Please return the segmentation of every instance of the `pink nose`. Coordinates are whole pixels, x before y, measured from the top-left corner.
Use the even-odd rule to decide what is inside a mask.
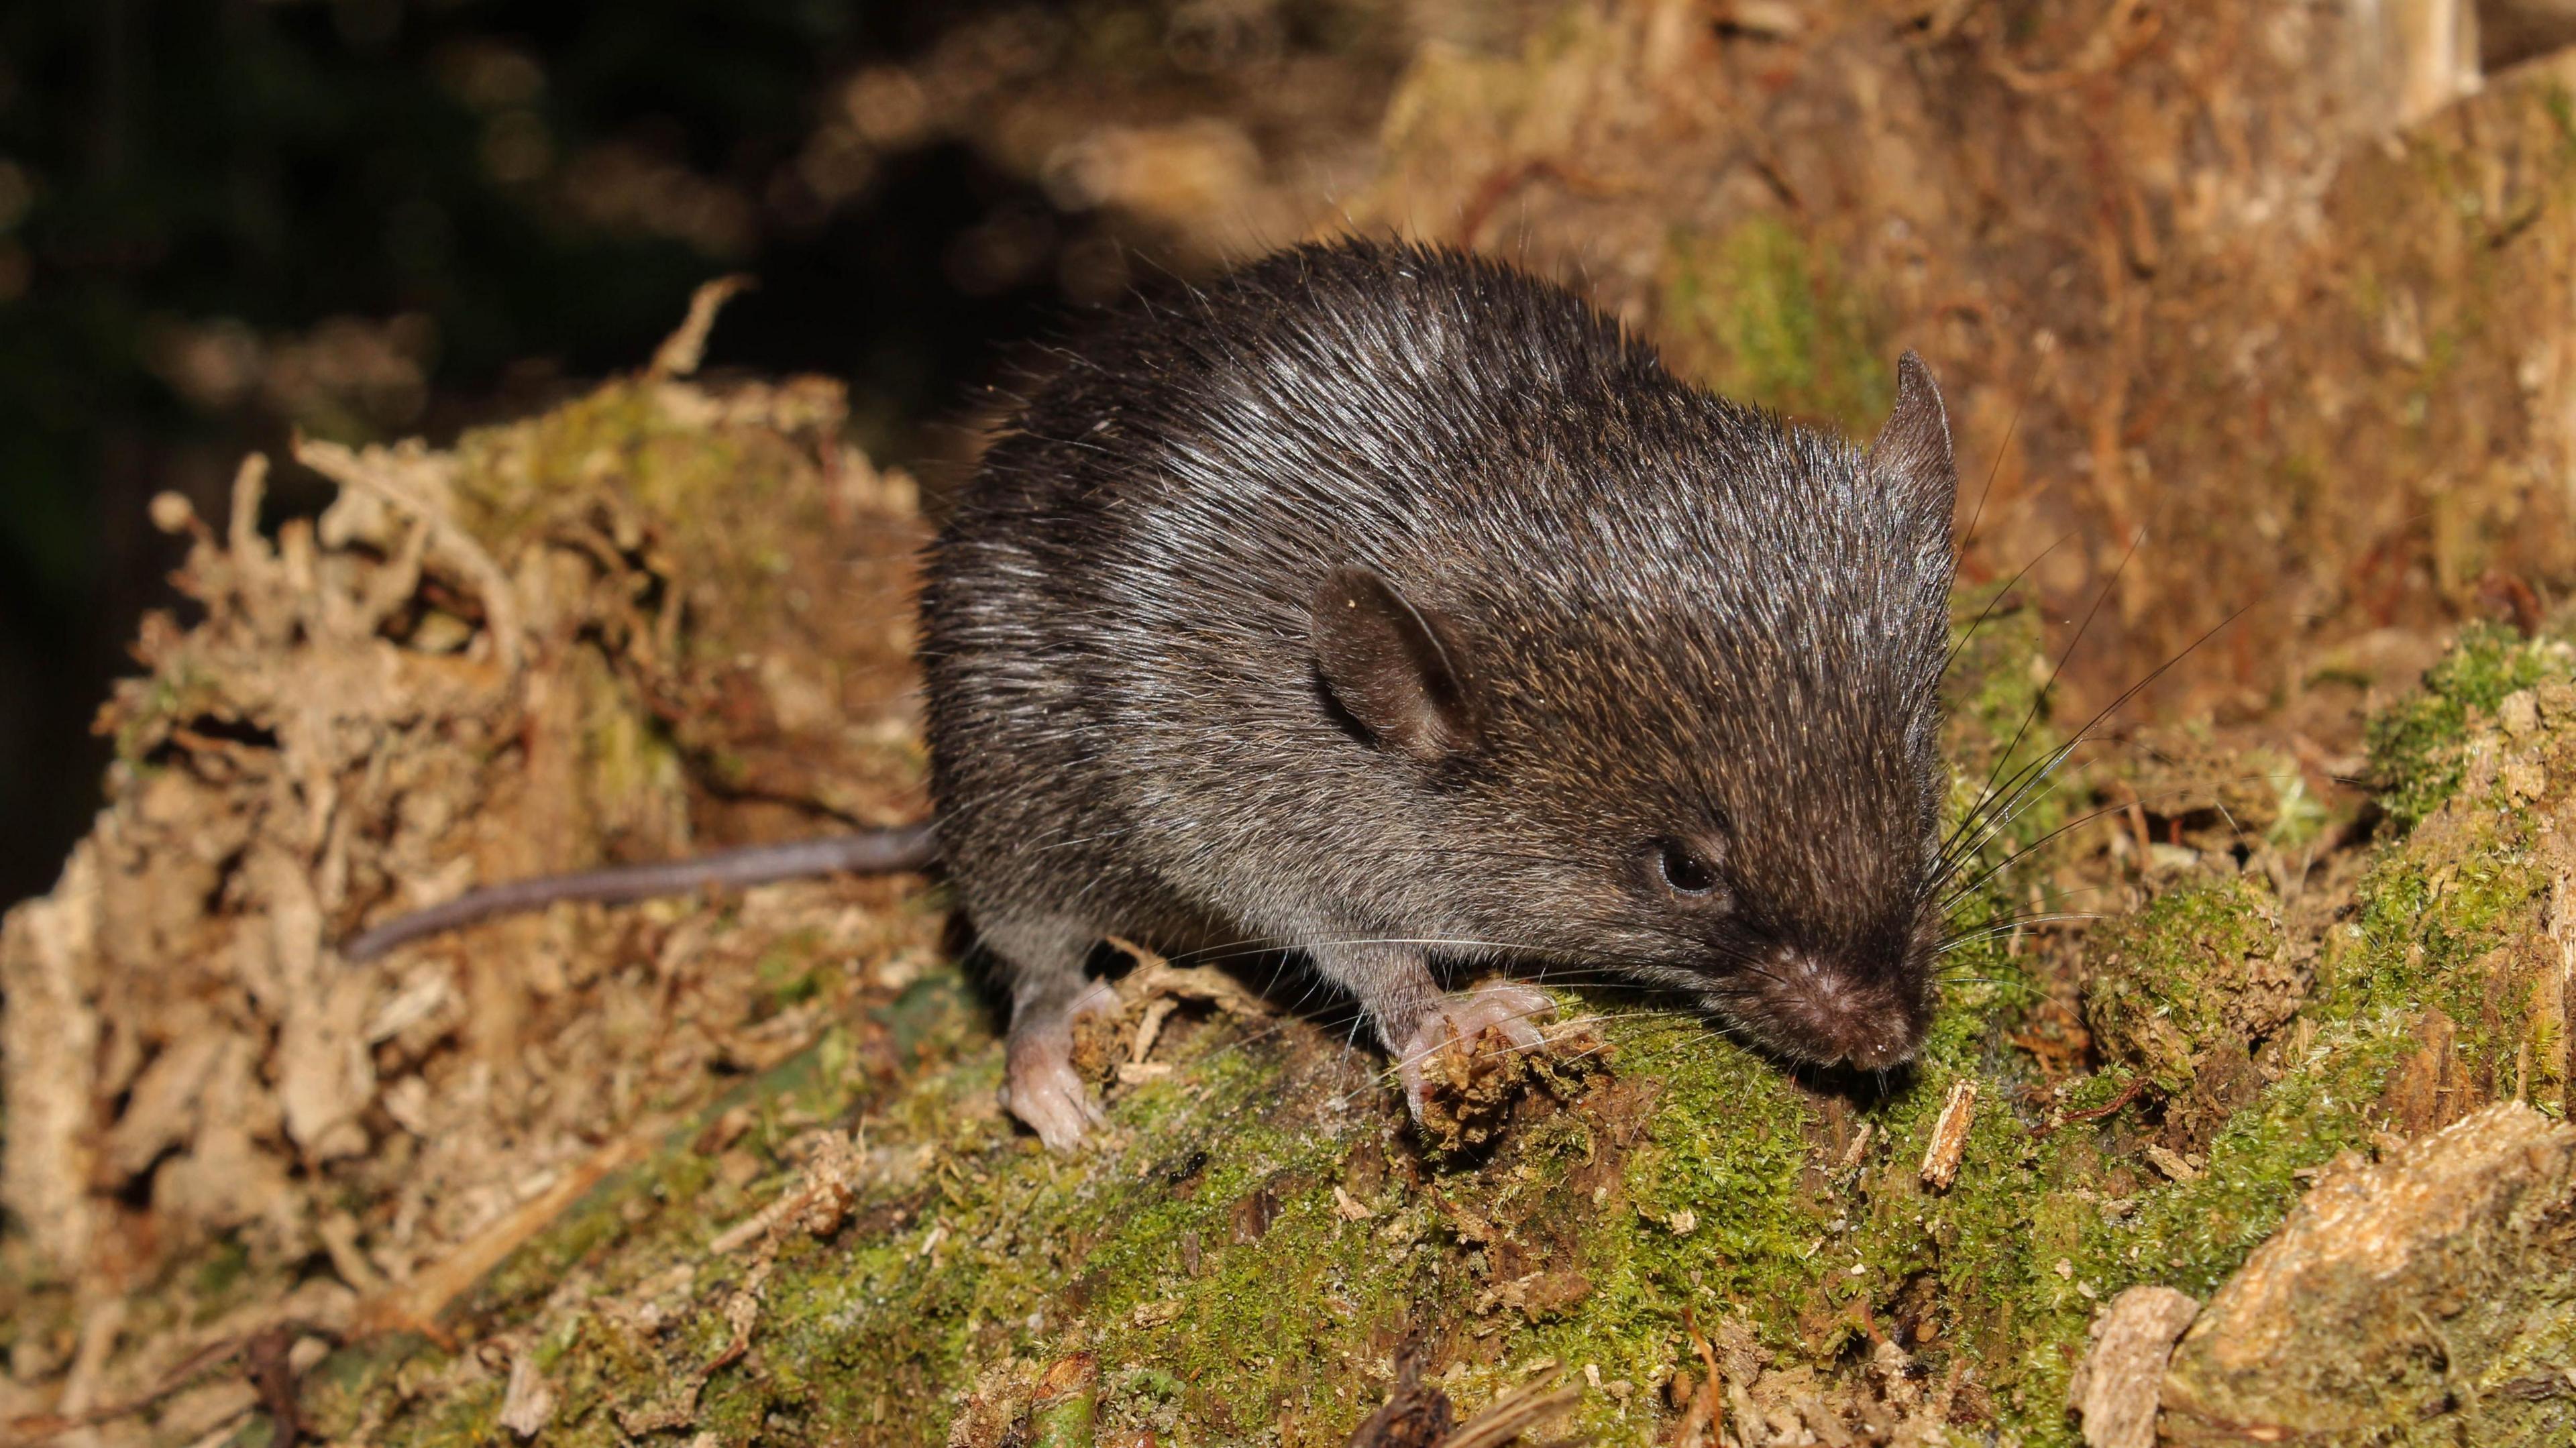
[[[1913,1057],[1914,1045],[1899,1032],[1891,1032],[1852,1043],[1846,1048],[1844,1058],[1853,1067],[1865,1070],[1883,1070],[1902,1064]]]
[[[1862,1070],[1884,1070],[1912,1059],[1918,1044],[1918,1029],[1898,992],[1877,981],[1855,980],[1835,964],[1792,952],[1774,966],[1773,1006],[1804,1053],[1824,1064],[1843,1062]]]

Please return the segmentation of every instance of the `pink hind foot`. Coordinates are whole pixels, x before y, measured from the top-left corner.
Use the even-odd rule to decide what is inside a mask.
[[[1049,1150],[1062,1154],[1077,1150],[1091,1127],[1105,1124],[1105,1117],[1072,1062],[1073,1024],[1082,1017],[1119,1009],[1117,998],[1105,983],[1094,983],[1067,1007],[1033,1011],[1025,1007],[1015,1013],[1007,1045],[1006,1081],[1001,1093],[1003,1107],[1031,1128]]]

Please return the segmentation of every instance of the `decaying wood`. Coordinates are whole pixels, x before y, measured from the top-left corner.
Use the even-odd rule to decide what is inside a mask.
[[[2093,1345],[2069,1386],[2069,1407],[2081,1417],[2086,1448],[2153,1448],[2161,1393],[2172,1348],[2199,1310],[2199,1304],[2186,1294],[2159,1285],[2128,1288],[2111,1301],[2091,1329]]]
[[[2502,1102],[2399,1149],[2382,1163],[2347,1165],[2321,1179],[2280,1230],[2211,1301],[2176,1351],[2163,1393],[2166,1432],[2175,1443],[2212,1444],[2365,1433],[2377,1425],[2454,1413],[2468,1441],[2520,1442],[2535,1397],[2496,1390],[2531,1379],[2546,1400],[2565,1368],[2564,1347],[2576,1327],[2576,1130],[2516,1102]]]
[[[1956,1178],[1974,1120],[1978,1089],[1976,1081],[1964,1079],[1953,1084],[1926,1147],[1919,1169],[1919,1176],[1925,1185],[1937,1191],[1947,1189]]]

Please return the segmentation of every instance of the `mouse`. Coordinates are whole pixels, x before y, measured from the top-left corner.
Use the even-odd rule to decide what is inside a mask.
[[[1933,1013],[1939,921],[1940,729],[1957,478],[1941,393],[1918,355],[1898,359],[1890,415],[1865,446],[1718,396],[1670,372],[1650,344],[1567,288],[1495,259],[1404,241],[1344,240],[1291,247],[1159,300],[1133,299],[1058,353],[993,439],[929,549],[919,607],[932,823],[494,887],[368,931],[341,951],[360,960],[427,932],[564,897],[612,900],[847,869],[941,868],[1010,1001],[1004,1105],[1053,1150],[1074,1150],[1104,1118],[1071,1059],[1075,1022],[1116,1002],[1085,964],[1113,934],[1179,957],[1290,952],[1349,998],[1387,1051],[1417,1119],[1430,1054],[1490,1030],[1534,1050],[1553,1000],[1529,979],[1607,977],[1672,993],[1783,1062],[1886,1071],[1912,1059]]]

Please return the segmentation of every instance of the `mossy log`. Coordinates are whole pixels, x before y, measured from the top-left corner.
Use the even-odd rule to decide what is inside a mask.
[[[1053,1158],[998,1111],[994,1007],[938,935],[935,888],[823,882],[618,913],[585,906],[419,945],[376,974],[336,964],[333,932],[408,902],[397,864],[461,839],[563,840],[484,870],[578,864],[664,780],[669,850],[800,716],[877,770],[889,810],[915,790],[900,708],[901,591],[875,587],[811,631],[783,599],[866,566],[896,571],[917,530],[900,489],[777,409],[810,391],[718,393],[651,376],[445,453],[320,458],[361,499],[368,467],[443,479],[412,533],[335,511],[315,534],[205,536],[192,569],[208,619],[161,635],[110,718],[129,743],[113,803],[63,891],[12,914],[7,941],[12,1071],[102,1069],[31,1040],[101,1041],[171,1020],[168,940],[208,939],[197,1029],[261,1063],[226,1090],[284,1100],[231,1118],[175,1110],[132,1146],[182,1040],[165,1035],[52,1146],[82,1157],[79,1236],[11,1244],[21,1350],[87,1364],[90,1407],[149,1387],[217,1333],[290,1314],[346,1341],[303,1380],[306,1427],[352,1442],[624,1441],[672,1432],[711,1442],[1000,1442],[1045,1417],[1056,1439],[1149,1430],[1171,1441],[1337,1443],[1385,1397],[1404,1343],[1463,1410],[1539,1376],[1581,1384],[1576,1426],[1609,1442],[1659,1442],[1691,1413],[1739,1442],[1933,1442],[1994,1429],[2027,1443],[2073,1442],[2067,1387],[2101,1303],[2138,1283],[2217,1293],[2299,1202],[2307,1184],[2507,1098],[2563,1114],[2576,712],[2566,644],[2476,634],[2378,725],[2378,773],[2405,811],[2336,909],[2286,902],[2255,856],[2204,855],[2149,882],[2154,903],[2098,935],[2077,984],[2103,1066],[2052,1072],[2014,1038],[2046,1006],[2050,953],[1974,924],[2018,898],[2007,869],[1962,901],[1960,965],[1921,1063],[1887,1082],[1805,1079],[1632,995],[1567,993],[1563,1047],[1519,1081],[1491,1144],[1446,1154],[1426,1145],[1346,1019],[1157,961],[1128,974],[1126,1017],[1090,1047],[1112,1123],[1094,1151]],[[2565,1292],[2524,1294],[2521,1319],[2449,1338],[2443,1382],[2500,1382],[2334,1431],[2432,1439],[2471,1423],[2565,1424],[2576,1407],[2541,1365],[2568,1338]],[[1953,678],[1960,805],[2040,753],[2030,619],[2008,608],[1971,638]],[[331,648],[467,685],[340,698],[340,725],[398,695],[406,728],[368,753],[276,706]],[[2279,1369],[2325,1375],[2412,1361],[2442,1283],[2409,1279],[2413,1314],[2337,1309],[2392,1336],[2290,1336]],[[2518,1230],[2482,1237],[2481,1281],[2566,1282],[2565,1178],[2538,1168]],[[787,709],[858,659],[886,661],[875,716]],[[300,848],[285,866],[204,880],[204,819],[238,820],[235,856]],[[651,1089],[592,1093],[572,1145],[540,1140],[550,1094],[632,1077]],[[299,1048],[347,1065],[334,1112],[298,1117]],[[508,589],[530,638],[512,675],[475,588]],[[767,545],[693,524],[758,507],[809,530]],[[1076,1416],[1039,1390],[1051,1364],[1093,1364]],[[10,1189],[27,1225],[60,1199],[13,1156]],[[22,1105],[44,1091],[13,1075],[12,1152],[47,1146]],[[572,813],[492,831],[489,800]],[[472,1196],[483,1212],[445,1217],[407,1189]],[[2052,802],[2003,832],[2027,840],[2068,817]],[[366,792],[389,756],[410,765],[407,789]],[[658,1058],[688,1028],[715,1043],[673,1065]],[[310,974],[257,976],[244,961],[311,960]],[[444,983],[432,1016],[403,1019],[424,982]],[[263,606],[308,623],[249,635]],[[734,985],[696,1017],[668,1000]],[[94,1433],[154,1438],[150,1412]],[[364,626],[312,625],[365,598]],[[429,1112],[479,1089],[481,1115]],[[588,769],[543,775],[555,747]]]
[[[303,1428],[345,1442],[1343,1442],[1412,1363],[1465,1414],[1528,1382],[1577,1385],[1574,1428],[1606,1442],[2078,1442],[2068,1394],[2109,1302],[2148,1285],[2214,1304],[2161,1383],[2166,1432],[2200,1441],[2549,1442],[2574,1427],[2565,1157],[2576,961],[2576,710],[2564,624],[2475,631],[2372,726],[2372,804],[2328,814],[2301,769],[2227,755],[2201,771],[2215,841],[2114,769],[2029,801],[1978,853],[1939,1022],[1921,1063],[1886,1082],[1800,1078],[1630,994],[1565,995],[1566,1048],[1513,1084],[1494,1140],[1443,1153],[1417,1134],[1346,1017],[1162,965],[1137,968],[1119,1027],[1090,1044],[1112,1124],[1091,1154],[1050,1158],[994,1108],[998,1023],[929,881],[837,881],[487,925],[353,973],[328,948],[354,927],[482,880],[915,815],[923,806],[909,687],[909,557],[925,532],[909,486],[842,444],[834,388],[693,385],[682,347],[652,371],[448,451],[305,449],[344,496],[322,519],[265,532],[255,469],[223,528],[170,508],[200,619],[155,621],[104,721],[121,743],[109,804],[51,896],[13,911],[0,941],[7,1080],[6,1414],[117,1445],[270,1431],[208,1353],[295,1324]],[[1962,426],[2003,439],[2021,331],[2069,346],[2021,453],[2091,460],[2091,517],[2129,526],[2130,479],[2227,568],[2159,580],[2131,612],[2198,619],[2277,563],[2285,528],[2357,570],[2330,601],[2375,608],[2370,559],[2411,559],[2458,604],[2494,569],[2546,580],[2566,559],[2562,475],[2564,346],[2524,354],[2497,317],[2565,297],[2567,90],[2538,72],[2354,161],[2274,252],[2219,225],[2277,176],[2229,169],[2187,236],[2181,167],[2139,183],[2014,137],[2080,132],[2090,84],[1975,94],[1952,163],[2010,162],[1976,185],[1906,180],[1912,150],[1847,146],[1838,121],[1767,157],[1714,112],[1669,5],[1614,23],[1574,11],[1516,58],[1427,56],[1398,102],[1378,216],[1531,184],[1532,256],[1578,235],[1619,251],[1600,288],[1705,373],[1813,415],[1866,423],[1900,329],[1979,367]],[[2050,750],[2033,616],[2011,598],[1968,639],[1952,682],[1958,816]],[[1927,113],[1966,60],[1875,24],[1833,31],[1802,54],[1830,83],[1781,93],[1861,126],[1861,92]],[[2049,897],[2005,852],[2109,808],[2089,875],[2140,906],[2080,939],[2056,921],[1978,932]],[[2425,1272],[2312,1274],[2314,1227],[2348,1197]],[[1671,132],[1690,196],[1582,177],[1562,158]],[[2023,186],[2081,234],[1983,250],[1970,197]],[[1791,198],[1868,193],[1942,246],[1918,248],[1874,210],[1746,203],[1748,170]],[[2217,47],[2212,77],[2308,96],[2272,49]],[[2332,1333],[2262,1318],[2308,1305],[2253,1275],[2314,1283]],[[2472,1150],[2487,1196],[2443,1195],[2438,1151]],[[2239,356],[2314,390],[2247,406]],[[2427,542],[2389,532],[2424,504],[2443,520]],[[2069,269],[2105,295],[2037,291]]]

